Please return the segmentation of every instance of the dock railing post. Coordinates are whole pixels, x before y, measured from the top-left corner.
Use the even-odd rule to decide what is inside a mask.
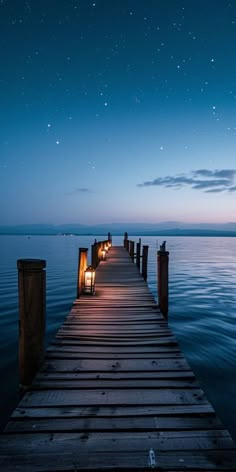
[[[31,384],[36,373],[41,366],[44,356],[44,345],[46,318],[46,274],[45,270],[46,264],[46,260],[32,259],[20,259],[17,261],[18,275],[19,316],[19,374],[21,391],[25,389]]]
[[[147,281],[147,272],[148,256],[148,250],[149,246],[147,245],[143,245],[142,254],[142,275],[145,281]]]
[[[157,252],[158,268],[158,293],[159,307],[161,312],[167,321],[168,317],[168,274],[169,256],[169,252],[165,250],[165,243],[162,243],[164,244],[160,246],[160,250]]]
[[[141,244],[141,240],[139,237],[139,241],[136,245],[136,264],[139,270],[140,270],[140,260]]]
[[[129,249],[129,253],[132,260],[134,261],[134,241],[130,241]]]
[[[128,234],[126,231],[124,234],[124,246],[128,251]]]
[[[96,241],[91,247],[91,263],[92,267],[96,269],[96,268],[98,264],[98,244]]]
[[[103,242],[105,241],[101,241],[96,244],[98,244],[97,249],[97,265],[98,265],[101,259],[101,252],[105,243]]]
[[[84,273],[87,267],[87,260],[88,248],[79,248],[78,268],[77,285],[77,298],[79,298],[84,288]]]

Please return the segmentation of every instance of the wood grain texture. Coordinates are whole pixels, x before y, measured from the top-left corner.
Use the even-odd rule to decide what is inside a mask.
[[[188,363],[183,356],[176,339],[160,312],[151,293],[125,248],[113,247],[108,254],[107,261],[99,264],[96,271],[96,292],[94,296],[82,296],[74,302],[71,311],[47,351],[44,364],[12,415],[0,440],[0,469],[9,472],[109,471],[144,472],[150,468],[149,454],[151,447],[155,455],[155,469],[174,472],[193,471],[236,471],[236,448],[230,436],[216,416]]]

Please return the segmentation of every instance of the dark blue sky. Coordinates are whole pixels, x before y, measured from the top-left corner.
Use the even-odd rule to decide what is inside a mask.
[[[235,220],[236,171],[235,156],[236,132],[236,2],[223,0],[208,1],[196,0],[119,0],[0,0],[0,38],[1,56],[0,79],[0,200],[1,224],[78,222],[89,223],[116,221],[144,221],[179,220],[188,222],[207,221],[223,222]]]

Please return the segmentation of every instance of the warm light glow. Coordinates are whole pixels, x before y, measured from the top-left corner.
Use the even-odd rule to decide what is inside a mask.
[[[101,260],[105,261],[106,259],[106,251],[107,250],[103,249],[101,251]]]
[[[92,266],[88,266],[84,273],[84,293],[93,295],[95,291],[95,270]]]

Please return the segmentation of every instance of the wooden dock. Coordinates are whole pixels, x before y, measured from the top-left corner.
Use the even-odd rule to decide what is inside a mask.
[[[69,314],[46,353],[44,364],[12,415],[0,440],[0,471],[45,472],[96,470],[116,470],[137,471],[151,468],[168,471],[236,471],[236,448],[230,436],[217,417],[184,357],[173,334],[159,311],[154,298],[126,250],[122,247],[112,247],[106,261],[100,263],[96,271],[96,295],[77,298]]]

